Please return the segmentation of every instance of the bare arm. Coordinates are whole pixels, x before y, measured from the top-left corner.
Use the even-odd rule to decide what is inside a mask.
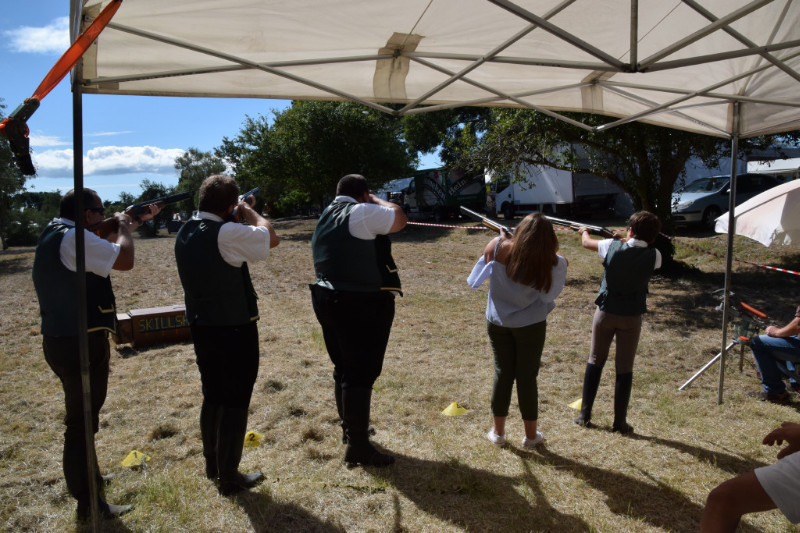
[[[578,229],[581,239],[581,245],[585,248],[592,251],[598,251],[598,241],[592,239],[587,229],[582,227]]]
[[[115,217],[118,221],[117,231],[108,235],[107,240],[120,245],[120,252],[112,268],[115,270],[125,271],[130,270],[134,267],[134,258],[135,260],[133,236],[131,232],[138,227],[144,222],[153,218],[161,210],[155,203],[148,206],[149,211],[134,218],[124,213],[115,213]]]
[[[394,233],[399,231],[405,227],[408,221],[405,213],[401,206],[385,200],[370,193],[369,195],[370,203],[376,204],[381,206],[390,208],[394,210],[394,221],[390,229],[389,233]]]
[[[265,227],[268,229],[270,237],[270,249],[278,246],[280,240],[270,222],[259,214],[245,201],[240,201],[237,207],[238,212],[247,223],[253,226]]]
[[[766,335],[773,337],[788,337],[800,334],[800,317],[796,317],[787,325],[781,328],[774,326],[768,326],[765,330]]]

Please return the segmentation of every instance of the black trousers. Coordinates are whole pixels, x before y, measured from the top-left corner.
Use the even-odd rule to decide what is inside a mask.
[[[311,284],[312,302],[313,308],[322,329],[327,351],[334,366],[334,380],[344,391],[348,388],[371,388],[381,372],[395,310],[394,294],[387,291],[365,292],[334,291]]]
[[[241,326],[220,327],[191,325],[191,329],[197,364],[200,372],[204,402],[209,404],[226,408],[248,408],[257,376],[259,363],[259,352],[258,331],[256,322]]]
[[[68,490],[72,496],[84,505],[89,505],[89,482],[86,455],[87,451],[85,435],[82,385],[78,341],[77,337],[53,337],[43,336],[44,356],[49,366],[61,381],[64,392],[66,413],[64,421],[66,428],[64,435],[63,468]],[[99,422],[99,413],[106,399],[109,369],[110,352],[106,331],[90,333],[88,337],[88,348],[90,375],[92,425],[94,433],[98,432]],[[95,460],[95,471],[99,479],[99,470]]]

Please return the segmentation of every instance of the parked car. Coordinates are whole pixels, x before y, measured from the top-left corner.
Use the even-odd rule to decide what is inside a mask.
[[[717,217],[728,211],[729,203],[729,176],[714,176],[696,180],[674,194],[672,198],[672,219],[677,224],[687,224],[699,223],[706,227],[713,227]],[[736,206],[764,191],[782,183],[780,179],[769,175],[761,174],[745,174],[737,176]]]

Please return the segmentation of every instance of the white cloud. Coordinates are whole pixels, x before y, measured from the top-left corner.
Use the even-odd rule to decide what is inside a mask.
[[[41,53],[45,54],[52,53],[64,53],[70,45],[69,36],[69,17],[59,17],[45,27],[35,27],[25,26],[3,32],[9,42],[8,46],[14,51],[19,52]]]
[[[114,131],[110,132],[103,132],[87,133],[86,136],[89,137],[96,137],[113,136],[126,134],[133,133],[133,131]]]
[[[148,146],[103,146],[89,149],[84,158],[84,175],[115,175],[141,173],[166,174],[175,174],[174,165],[176,158],[184,154],[184,149],[172,148],[168,149]],[[34,152],[33,159],[37,169],[37,175],[41,177],[72,177],[73,159],[73,152],[71,148],[62,150],[47,150],[40,152]]]
[[[71,143],[63,140],[56,136],[39,135],[35,134],[31,134],[29,140],[30,138],[30,145],[34,147],[46,147],[61,146],[70,145]]]

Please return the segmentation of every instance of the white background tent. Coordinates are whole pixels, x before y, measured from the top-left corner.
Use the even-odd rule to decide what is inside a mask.
[[[405,0],[399,3],[380,0],[125,0],[114,18],[82,60],[82,71],[72,80],[77,93],[355,100],[395,115],[466,105],[530,107],[555,116],[564,111],[578,111],[618,117],[600,130],[635,120],[732,139],[732,159],[736,159],[738,138],[800,129],[800,0]],[[70,0],[73,37],[111,0]],[[720,374],[719,402],[721,398],[728,314],[726,304],[723,316],[723,362]],[[76,188],[81,181],[80,138],[76,134]],[[384,106],[388,103],[401,104],[399,110]],[[732,250],[732,233],[728,236],[728,250]]]

